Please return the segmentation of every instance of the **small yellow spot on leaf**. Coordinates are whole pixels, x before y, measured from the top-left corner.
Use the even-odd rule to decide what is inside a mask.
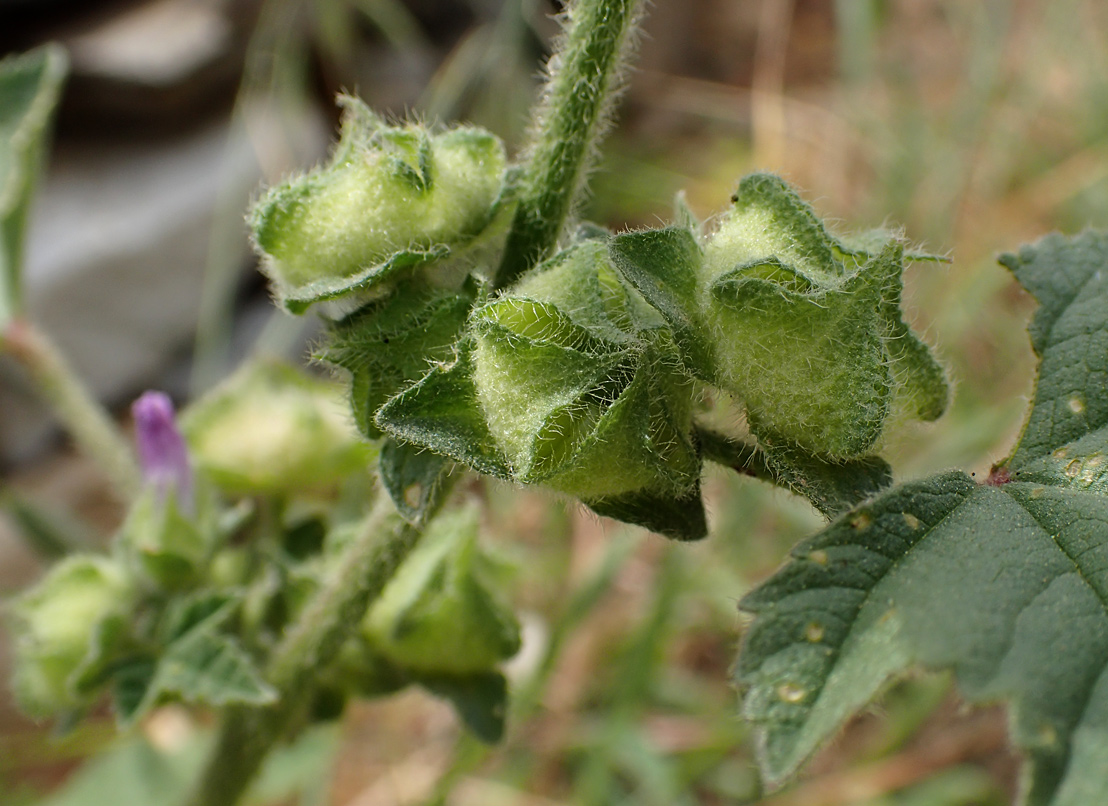
[[[780,699],[785,702],[795,704],[803,702],[808,693],[805,689],[792,683],[784,683],[777,687],[777,694]]]
[[[911,513],[905,512],[903,516],[905,522],[909,528],[914,531],[920,527],[921,523],[919,519]]]
[[[871,514],[863,511],[856,514],[851,518],[850,523],[853,528],[860,531],[867,529],[874,522]]]

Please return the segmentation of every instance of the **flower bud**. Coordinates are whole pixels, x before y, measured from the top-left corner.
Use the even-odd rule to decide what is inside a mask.
[[[365,638],[389,660],[405,668],[426,673],[461,674],[486,670],[517,653],[520,645],[519,627],[512,612],[497,596],[491,584],[489,560],[479,552],[477,510],[470,508],[441,516],[432,522],[417,548],[405,560],[361,625]]]
[[[328,166],[272,188],[256,205],[250,217],[256,245],[264,257],[263,270],[273,282],[276,294],[293,312],[300,312],[314,301],[333,298],[378,285],[404,269],[443,258],[468,247],[488,233],[501,204],[507,161],[501,140],[479,128],[463,127],[436,132],[414,123],[390,127],[356,99],[343,96],[344,116],[341,140]]]
[[[164,501],[171,494],[184,511],[191,511],[193,504],[193,477],[187,448],[176,423],[173,404],[164,393],[149,390],[134,402],[132,408],[138,452],[145,482],[153,487],[159,500]]]
[[[730,208],[705,244],[701,301],[704,320],[714,331],[716,373],[721,385],[737,394],[746,408],[750,428],[768,447],[781,442],[836,461],[865,455],[878,441],[898,397],[911,396],[915,415],[933,420],[945,406],[945,377],[925,345],[918,341],[901,319],[900,300],[903,248],[888,237],[879,250],[851,249],[831,237],[807,204],[782,180],[768,174],[744,178]]]
[[[359,439],[349,419],[348,407],[339,385],[309,376],[285,364],[262,362],[245,367],[187,411],[181,423],[199,469],[224,490],[236,494],[326,495],[335,492],[350,474],[367,469],[374,449]]]
[[[33,716],[47,716],[83,706],[87,701],[74,690],[73,679],[91,650],[97,625],[108,616],[127,611],[132,595],[132,586],[123,568],[106,557],[80,555],[70,557],[56,564],[37,585],[18,599],[13,606],[15,655],[13,689],[22,708]]]
[[[584,241],[555,256],[507,295],[475,312],[474,378],[477,397],[495,441],[507,459],[517,482],[540,483],[590,502],[643,490],[687,491],[697,482],[700,462],[690,438],[693,391],[691,380],[680,370],[672,337],[658,313],[622,283],[609,261],[604,241]]]

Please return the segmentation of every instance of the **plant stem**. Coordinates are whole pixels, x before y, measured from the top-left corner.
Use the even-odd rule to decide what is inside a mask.
[[[141,475],[131,446],[106,411],[94,398],[49,338],[24,318],[16,318],[9,323],[0,340],[0,349],[20,363],[31,377],[38,391],[67,429],[81,451],[98,462],[107,474],[114,488],[127,501],[138,492],[141,481]]]
[[[420,524],[412,525],[400,519],[387,495],[381,495],[371,514],[336,563],[334,574],[287,631],[271,656],[266,677],[280,695],[276,705],[262,708],[235,707],[227,710],[218,741],[205,772],[189,803],[193,806],[235,806],[255,776],[271,749],[283,738],[300,713],[306,696],[312,695],[312,678],[333,660],[348,637],[353,633],[371,603],[379,596],[402,562],[419,543],[428,514]]]
[[[506,244],[505,251],[494,282],[494,288],[505,288],[552,251],[583,189],[588,168],[606,124],[608,112],[619,85],[619,72],[637,16],[641,0],[577,0],[568,12],[569,20],[563,41],[547,67],[551,74],[535,121],[532,145],[521,181],[522,190]]]

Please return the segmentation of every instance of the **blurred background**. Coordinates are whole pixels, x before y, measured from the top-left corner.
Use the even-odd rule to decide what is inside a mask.
[[[956,401],[942,422],[892,434],[885,449],[903,478],[954,465],[985,473],[1017,435],[1034,368],[1024,329],[1034,304],[995,262],[996,255],[1049,232],[1108,225],[1108,3],[1085,0],[654,0],[615,127],[595,172],[585,216],[616,229],[665,221],[679,189],[704,218],[723,209],[738,177],[752,170],[776,170],[797,185],[841,230],[901,226],[909,240],[953,262],[914,266],[906,279],[908,318],[936,345],[955,382]],[[242,214],[259,187],[323,159],[336,122],[333,95],[347,89],[392,116],[477,122],[520,147],[540,65],[558,28],[554,0],[0,0],[0,53],[16,52],[53,39],[65,44],[72,60],[47,180],[36,204],[27,254],[30,309],[101,398],[120,413],[140,390],[158,386],[187,402],[256,351],[304,359],[315,325],[274,312],[247,243]],[[1002,712],[963,709],[942,675],[905,679],[820,755],[799,783],[779,793],[762,793],[728,673],[742,627],[735,602],[820,521],[806,504],[755,482],[710,474],[712,537],[701,545],[675,547],[536,495],[489,485],[488,532],[517,568],[514,586],[525,626],[525,647],[509,671],[519,681],[506,742],[491,749],[462,734],[449,707],[418,691],[349,708],[341,724],[312,732],[271,764],[257,793],[257,803],[537,806],[552,804],[765,804],[769,806],[962,806],[1010,803],[1019,763],[1007,750]],[[0,694],[0,804],[162,803],[193,774],[206,736],[206,723],[175,709],[160,710],[135,736],[116,739],[107,714],[63,736],[21,718]],[[104,541],[121,515],[102,478],[70,450],[15,367],[0,363],[0,461],[6,515],[0,513],[0,597],[26,586],[43,566],[20,536],[29,514],[44,508]]]

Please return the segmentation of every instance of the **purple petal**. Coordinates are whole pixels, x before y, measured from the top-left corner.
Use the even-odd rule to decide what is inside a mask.
[[[147,391],[133,403],[132,412],[135,423],[135,434],[140,462],[146,483],[153,485],[163,500],[170,490],[174,490],[177,503],[185,512],[192,509],[192,474],[187,447],[176,423],[173,404],[166,394],[155,391]]]

